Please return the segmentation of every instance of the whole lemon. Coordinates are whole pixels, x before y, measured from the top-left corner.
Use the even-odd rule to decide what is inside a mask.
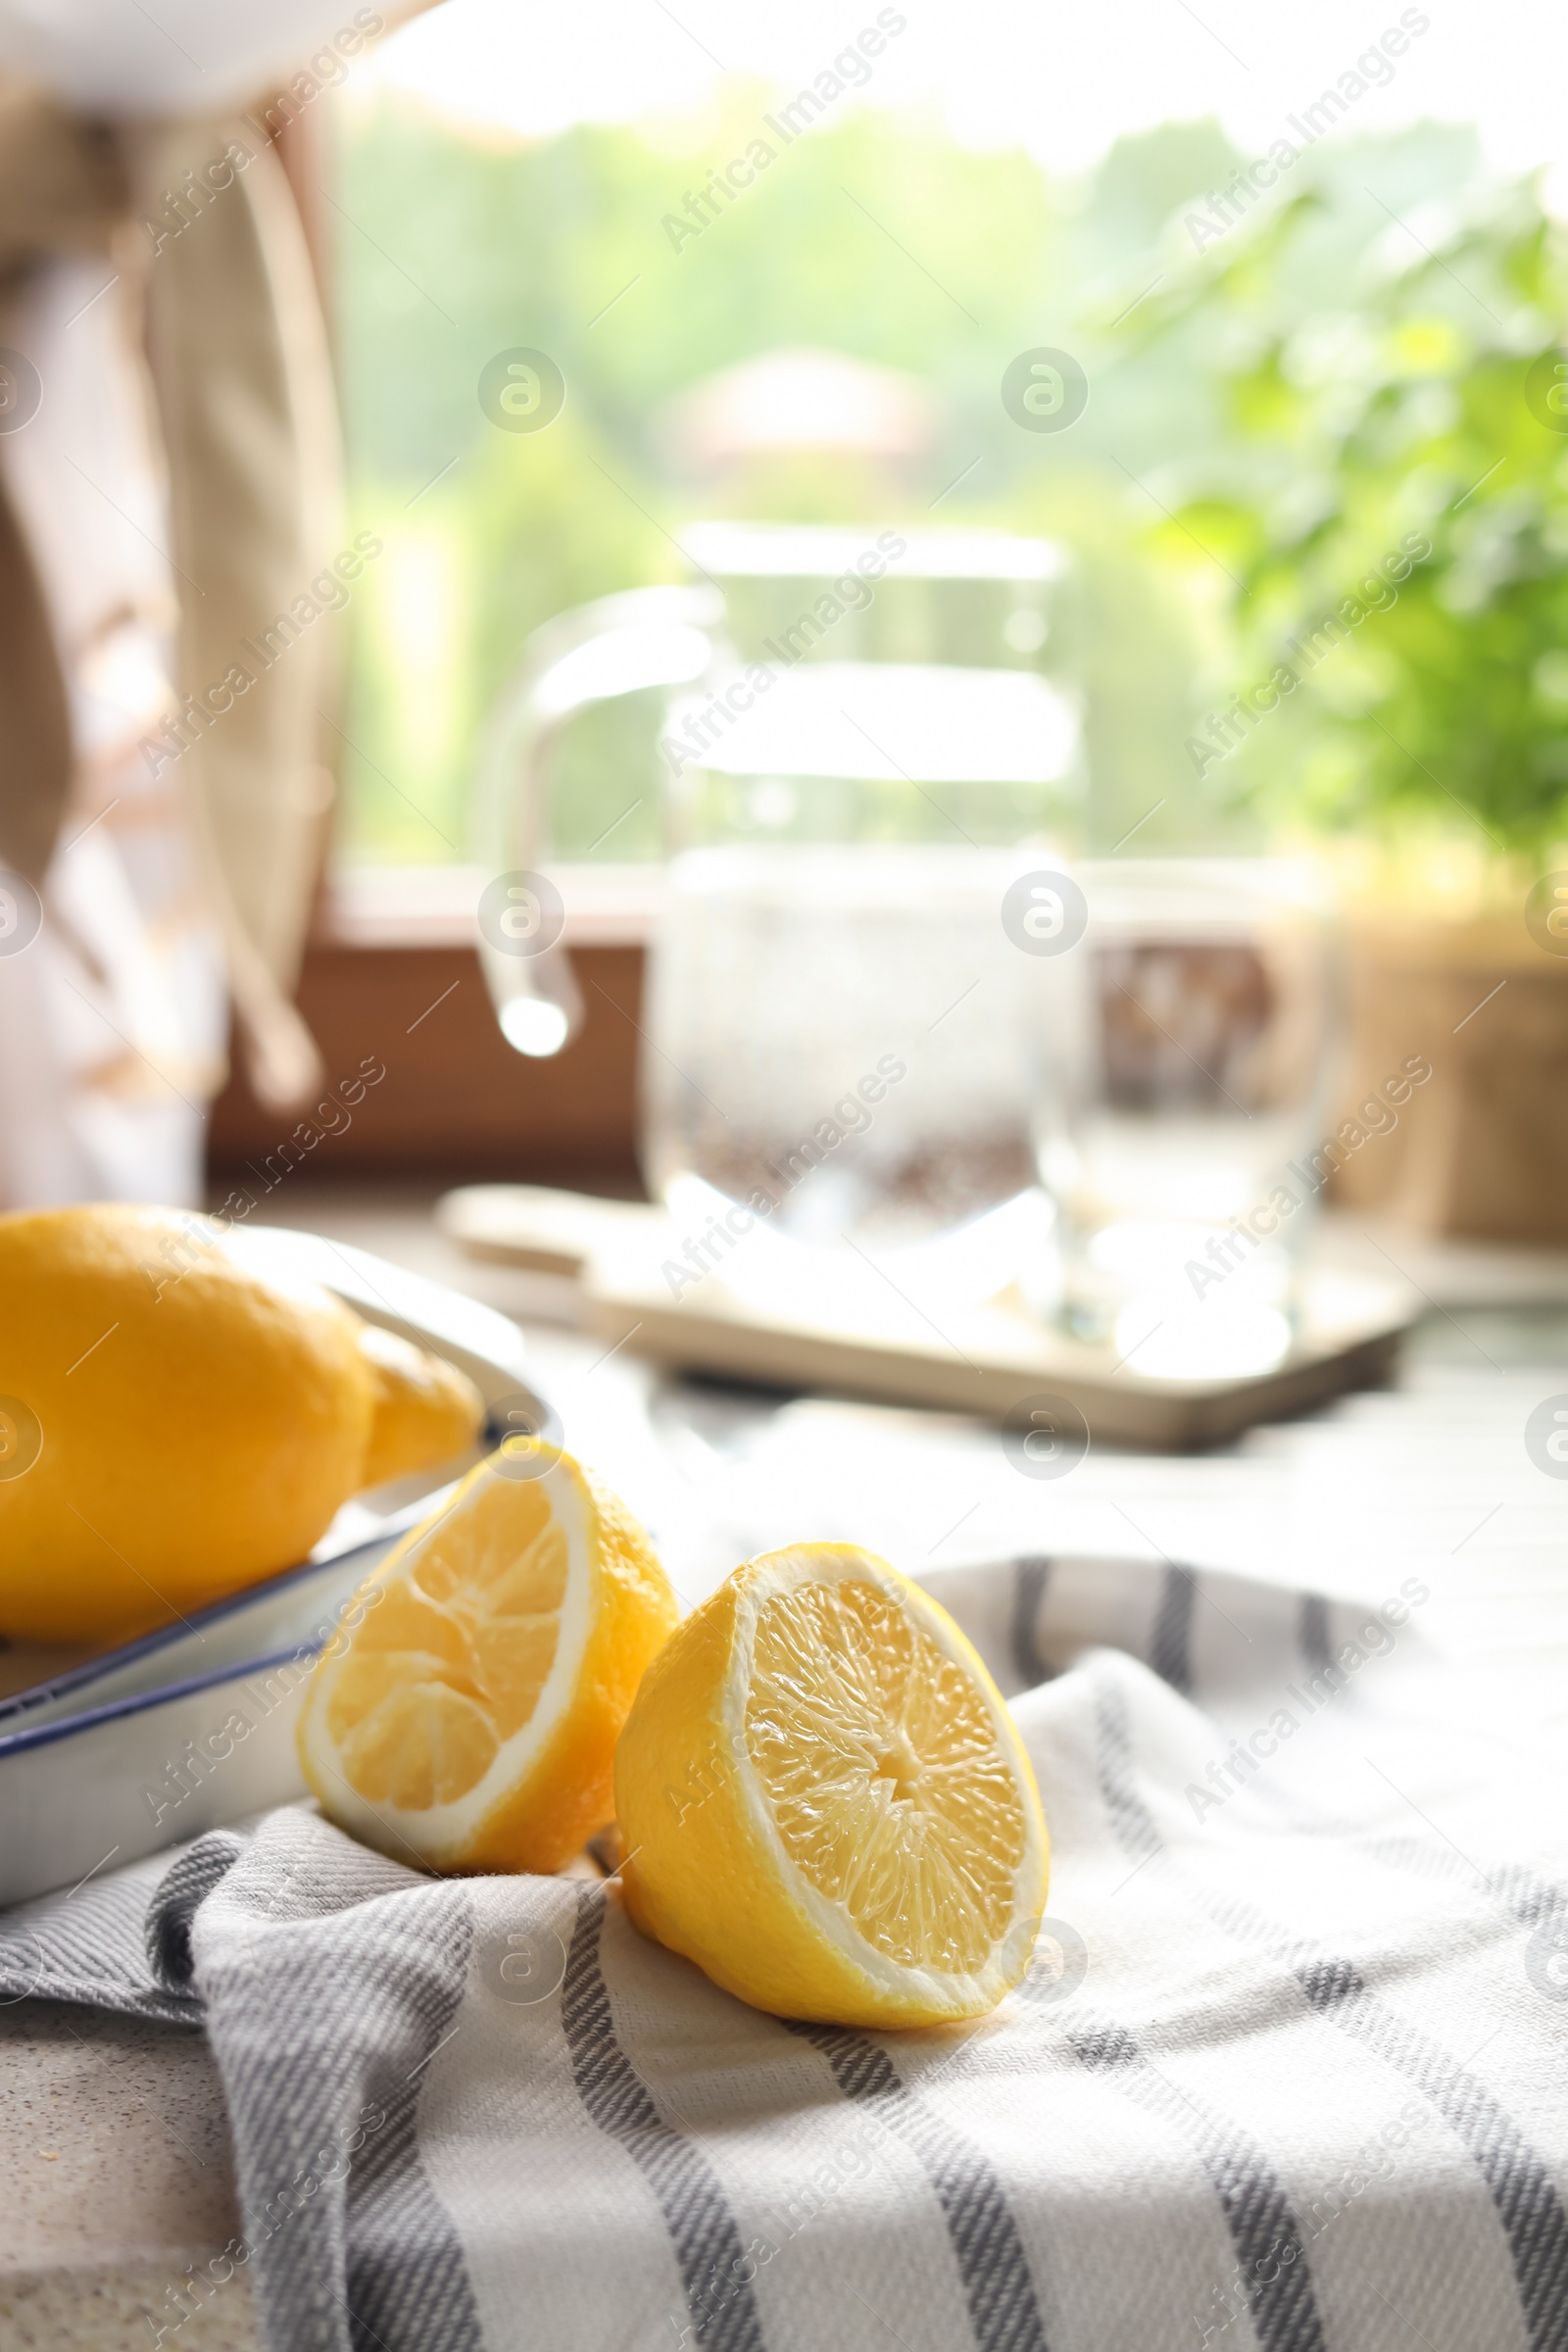
[[[389,1330],[372,1324],[361,1324],[357,1340],[372,1388],[372,1421],[358,1483],[365,1488],[453,1460],[476,1440],[484,1421],[484,1404],[473,1383],[461,1370]]]
[[[223,1252],[220,1226],[188,1213],[112,1204],[0,1216],[0,1634],[30,1639],[97,1642],[135,1633],[304,1559],[362,1477],[374,1409],[375,1381],[361,1348],[359,1319],[323,1291],[282,1289],[245,1274]]]

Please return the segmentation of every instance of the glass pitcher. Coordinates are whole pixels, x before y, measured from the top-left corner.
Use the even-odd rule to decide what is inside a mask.
[[[1053,959],[1017,955],[1004,926],[1004,901],[1023,878],[1061,869],[1075,840],[1084,780],[1079,704],[1072,685],[1067,568],[1056,547],[999,534],[703,523],[685,534],[692,585],[633,591],[563,616],[540,633],[489,729],[480,797],[481,856],[493,876],[481,907],[481,955],[504,1033],[524,1053],[559,1051],[582,1015],[561,936],[564,909],[541,863],[542,808],[563,728],[587,706],[653,686],[668,689],[661,737],[666,879],[649,968],[641,1073],[643,1161],[651,1192],[671,1209],[693,1282],[712,1270],[734,1288],[801,1289],[889,1275],[911,1296],[988,1295],[1015,1269],[1021,1200],[1034,1199],[1030,1116],[1066,1012],[1062,971]]]

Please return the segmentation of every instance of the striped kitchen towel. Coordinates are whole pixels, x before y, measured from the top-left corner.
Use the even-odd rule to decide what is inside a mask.
[[[183,2316],[247,2267],[274,2352],[1568,2352],[1568,1917],[1561,1788],[1523,1769],[1528,1726],[1487,1721],[1465,1677],[1422,1642],[1417,1578],[1364,1610],[1213,1572],[1102,1558],[1028,1558],[928,1578],[990,1660],[1035,1761],[1055,1844],[1050,1915],[1020,1990],[976,2026],[900,2035],[784,2023],[750,2009],[634,1932],[613,1889],[570,1878],[432,1882],[364,1849],[299,1806],[0,1921],[0,1991],[38,1990],[204,2026],[221,2073],[234,2140],[244,2235],[149,2317],[154,2341],[179,2343]]]

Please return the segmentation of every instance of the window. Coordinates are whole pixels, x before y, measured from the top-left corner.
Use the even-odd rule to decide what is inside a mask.
[[[704,514],[984,523],[1063,538],[1078,556],[1094,847],[1148,819],[1145,849],[1229,825],[1237,779],[1193,771],[1194,715],[1234,666],[1236,554],[1185,510],[1209,494],[1265,500],[1270,485],[1235,447],[1236,375],[1249,319],[1169,321],[1170,304],[1200,271],[1260,243],[1259,224],[1304,202],[1328,217],[1310,275],[1275,288],[1287,308],[1350,314],[1444,238],[1491,180],[1552,160],[1560,138],[1542,71],[1520,85],[1498,35],[1484,55],[1412,6],[1372,37],[1341,12],[1293,29],[1154,3],[1073,24],[1019,0],[911,13],[902,7],[698,8],[611,0],[556,20],[495,0],[450,0],[380,41],[336,98],[332,262],[355,522],[384,547],[356,594],[339,848],[343,867],[460,865],[471,857],[469,793],[485,712],[531,632],[564,609],[622,588],[684,576],[680,530]],[[659,855],[659,784],[652,695],[587,715],[569,733],[554,797],[553,856],[619,867]],[[906,395],[906,430],[764,446],[722,429],[728,371],[794,353],[836,361]],[[1070,433],[1023,431],[1000,393],[1008,365],[1039,345],[1068,348],[1086,367],[1092,397]],[[517,347],[544,352],[561,372],[564,405],[545,430],[502,430],[480,404],[483,371]],[[1431,295],[1468,330],[1488,295],[1453,271]]]

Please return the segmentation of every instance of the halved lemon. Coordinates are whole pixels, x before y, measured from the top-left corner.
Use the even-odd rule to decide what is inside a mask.
[[[813,1544],[764,1555],[743,1566],[680,1627],[647,1672],[618,1743],[614,1777],[626,1903],[637,1925],[750,2004],[783,2015],[848,2025],[907,2028],[988,2012],[1025,1973],[1047,1892],[1049,1842],[1031,1768],[1001,1696],[976,1653],[946,1612],[877,1556],[853,1546]]]
[[[552,1447],[502,1448],[466,1476],[448,1505],[405,1539],[361,1589],[310,1677],[298,1732],[306,1781],[327,1814],[353,1835],[394,1856],[445,1871],[552,1871],[561,1868],[612,1814],[612,1749],[645,1668],[675,1623],[676,1601],[645,1532],[612,1494],[570,1456]]]

